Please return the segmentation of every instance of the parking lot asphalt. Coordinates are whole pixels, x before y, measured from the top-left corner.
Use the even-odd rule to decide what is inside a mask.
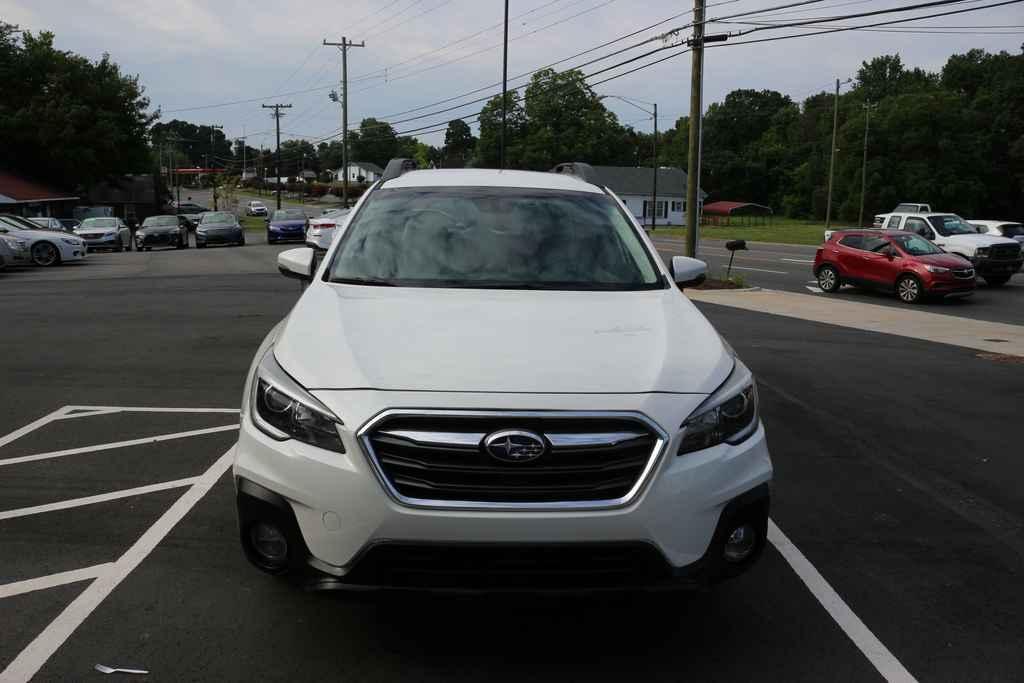
[[[818,287],[812,268],[817,246],[773,244],[750,242],[746,251],[736,251],[731,273],[742,277],[745,285],[799,293],[816,297],[834,297],[842,300],[898,307],[905,306],[894,295],[847,286],[832,295],[822,293]],[[1008,284],[997,288],[990,287],[980,278],[975,294],[968,298],[928,301],[919,306],[923,309],[942,314],[996,322],[1024,325],[1024,271],[1013,276]],[[708,263],[710,276],[725,277],[730,255],[722,240],[703,240],[699,246],[699,257]],[[674,255],[685,255],[685,242],[683,238],[653,234],[652,238],[663,258],[669,259]],[[742,228],[737,228],[737,237],[742,237]]]
[[[776,475],[772,517],[792,546],[777,538],[753,572],[706,592],[676,596],[614,595],[580,598],[474,596],[358,595],[304,591],[249,568],[238,546],[230,475],[220,475],[207,494],[196,478],[216,469],[231,442],[244,375],[259,341],[295,302],[300,287],[275,273],[274,255],[284,247],[252,244],[239,248],[92,255],[85,265],[0,274],[5,331],[0,340],[0,551],[0,679],[28,660],[40,663],[36,680],[90,680],[95,663],[149,669],[149,680],[651,680],[876,681],[882,660],[860,649],[875,637],[899,667],[885,670],[891,680],[1019,680],[1024,661],[1024,490],[1020,489],[1019,400],[1024,393],[1024,365],[981,357],[966,349],[705,304],[699,306],[757,374]],[[194,491],[199,498],[164,537],[151,532]],[[108,562],[129,568],[121,580],[90,603]],[[81,580],[28,591],[24,582],[77,570]],[[845,603],[847,613],[829,601],[815,574]],[[793,561],[795,547],[812,569]]]

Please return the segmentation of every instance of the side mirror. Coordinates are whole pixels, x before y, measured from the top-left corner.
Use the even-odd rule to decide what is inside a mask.
[[[705,281],[707,273],[707,264],[700,260],[682,256],[673,256],[670,268],[673,278],[680,288],[697,286]]]
[[[281,252],[278,256],[278,267],[281,274],[287,277],[298,279],[307,282],[312,281],[314,273],[314,249],[307,247],[302,247]]]

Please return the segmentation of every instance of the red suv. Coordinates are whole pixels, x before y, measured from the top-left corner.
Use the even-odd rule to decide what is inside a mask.
[[[862,231],[837,231],[817,250],[813,270],[820,288],[825,292],[835,292],[844,284],[875,288],[896,293],[904,303],[917,303],[927,296],[955,297],[973,295],[976,286],[974,269],[969,261],[958,255],[946,253],[924,237],[903,231]]]

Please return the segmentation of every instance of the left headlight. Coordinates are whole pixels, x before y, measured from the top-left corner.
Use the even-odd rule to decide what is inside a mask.
[[[750,370],[737,358],[732,372],[725,382],[710,396],[706,399],[682,425],[682,437],[677,455],[698,451],[723,443],[737,444],[747,438],[758,428],[758,396],[756,383]]]
[[[975,255],[978,258],[983,258],[988,257],[989,253],[989,247],[981,247],[976,250]]]
[[[330,410],[298,384],[277,363],[270,348],[264,356],[253,379],[253,394],[250,401],[252,418],[258,428],[272,438],[282,441],[292,438],[322,448],[340,453],[346,453],[338,431],[338,426],[344,424]]]
[[[69,245],[75,246],[79,246],[83,243],[79,240],[66,238],[61,238],[63,242]]]
[[[938,266],[930,265],[926,265],[927,270],[932,273],[946,273],[950,272],[950,268]]]

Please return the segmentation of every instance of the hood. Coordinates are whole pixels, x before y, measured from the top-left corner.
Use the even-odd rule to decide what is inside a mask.
[[[941,238],[943,243],[970,245],[977,247],[986,247],[998,244],[1014,243],[1014,240],[1005,237],[985,234],[965,234],[961,235],[946,236]]]
[[[364,389],[461,392],[578,393],[710,393],[726,379],[734,362],[717,333],[698,310],[675,289],[636,292],[575,292],[366,287],[318,282],[309,287],[290,314],[274,349],[279,364],[301,384],[310,389]]]
[[[167,233],[178,233],[180,229],[178,226],[151,226],[153,227],[140,228],[136,234],[143,235],[151,235]]]
[[[80,227],[74,230],[74,233],[79,236],[83,234],[100,234],[104,235],[111,234],[118,234],[119,229],[115,227]]]
[[[973,267],[970,261],[961,256],[954,254],[933,254],[913,257],[915,261],[926,264],[956,269],[960,269],[968,267]]]
[[[47,238],[51,240],[58,235],[65,234],[54,230],[30,229],[10,229],[10,235],[18,239],[34,240]],[[77,234],[73,237],[79,237]]]
[[[227,223],[201,223],[196,229],[204,231],[215,230],[224,230],[241,229],[239,225]]]
[[[275,220],[270,222],[271,227],[285,227],[290,228],[303,227],[307,224],[305,219],[293,219],[291,220]]]

